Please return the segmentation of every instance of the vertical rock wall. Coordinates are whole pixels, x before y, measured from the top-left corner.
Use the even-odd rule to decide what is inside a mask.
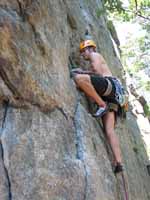
[[[80,41],[84,36],[85,29],[88,28],[93,35],[98,46],[98,50],[103,54],[114,74],[121,78],[121,64],[116,55],[106,23],[106,17],[102,15],[98,18],[97,13],[98,9],[102,9],[102,5],[101,1],[81,0],[74,1],[64,0],[1,0],[0,5],[0,113],[0,200],[83,200],[114,200],[121,199],[118,187],[118,182],[112,171],[111,165],[111,161],[105,137],[99,123],[92,117],[84,103],[85,101],[75,87],[70,77],[69,69],[80,64],[80,59],[78,51],[78,46]],[[127,181],[129,187],[130,199],[137,200],[146,200],[150,199],[149,188],[150,181],[145,167],[146,157],[144,150],[137,156],[133,150],[133,146],[137,140],[134,136],[135,131],[139,134],[138,141],[141,141],[140,136],[135,121],[132,116],[128,116],[127,122],[119,122],[117,129],[121,144],[125,165]],[[130,124],[132,119],[134,124]]]

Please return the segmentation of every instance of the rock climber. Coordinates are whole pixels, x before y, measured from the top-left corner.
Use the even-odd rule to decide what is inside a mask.
[[[121,152],[118,138],[115,132],[115,114],[117,111],[118,107],[118,103],[116,100],[116,91],[119,84],[120,83],[117,78],[113,77],[111,72],[105,60],[101,54],[97,52],[96,51],[96,45],[94,41],[90,39],[89,39],[80,43],[80,53],[82,57],[86,60],[90,61],[90,69],[89,71],[85,70],[80,69],[82,68],[77,68],[73,70],[72,71],[75,82],[78,88],[79,88],[89,97],[93,99],[98,106],[98,109],[94,115],[94,117],[101,117],[104,129],[114,155],[114,172],[115,174],[123,171],[122,162]],[[116,106],[110,107],[111,104]]]

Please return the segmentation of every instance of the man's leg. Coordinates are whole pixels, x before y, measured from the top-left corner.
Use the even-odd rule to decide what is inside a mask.
[[[76,75],[75,75],[74,79],[78,87],[82,90],[83,90],[86,95],[90,97],[101,107],[106,107],[106,104],[105,103],[97,93],[91,82],[90,77],[89,75],[85,74],[78,74]]]
[[[102,119],[103,120],[103,124],[104,126],[105,132],[109,141],[112,151],[114,155],[115,161],[117,163],[122,163],[121,152],[118,138],[114,130],[115,120],[115,113],[113,112],[109,112],[105,114]]]

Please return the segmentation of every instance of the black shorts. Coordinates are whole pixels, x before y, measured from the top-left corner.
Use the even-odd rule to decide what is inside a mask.
[[[90,77],[92,84],[94,87],[97,93],[101,96],[103,100],[111,103],[117,103],[115,99],[115,87],[114,83],[112,79],[112,77],[103,77],[100,75],[90,75]],[[111,93],[107,96],[103,96],[103,95],[107,89],[108,85],[108,83],[107,79],[109,79],[109,80],[112,85],[112,89]]]

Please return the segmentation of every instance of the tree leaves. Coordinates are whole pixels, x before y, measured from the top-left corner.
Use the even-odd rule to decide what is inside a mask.
[[[149,21],[150,23],[150,0],[129,0],[129,6],[127,7],[126,8],[122,2],[123,1],[117,0],[104,0],[102,1],[107,12],[108,11],[110,13],[115,13],[120,14],[120,15],[124,21],[128,21],[133,19],[134,18],[138,17],[146,21]]]

